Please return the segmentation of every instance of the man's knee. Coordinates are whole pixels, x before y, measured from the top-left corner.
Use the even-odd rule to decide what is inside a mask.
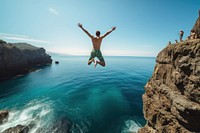
[[[105,62],[102,62],[102,66],[105,67],[106,66]]]
[[[90,65],[92,63],[88,61],[88,65]]]

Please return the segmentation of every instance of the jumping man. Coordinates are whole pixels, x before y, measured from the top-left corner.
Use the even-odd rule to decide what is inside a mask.
[[[104,38],[109,34],[116,29],[116,27],[112,27],[112,29],[102,36],[100,36],[100,31],[96,31],[96,37],[92,36],[88,31],[83,28],[82,24],[79,23],[78,26],[91,38],[93,46],[93,49],[91,53],[90,57],[88,61],[88,65],[90,65],[93,61],[94,63],[95,68],[97,64],[102,65],[100,66],[105,66],[105,61],[100,50],[101,43],[103,39]],[[100,61],[95,61],[94,59],[96,56],[99,60]]]

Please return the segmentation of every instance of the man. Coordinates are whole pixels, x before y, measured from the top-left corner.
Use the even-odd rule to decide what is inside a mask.
[[[179,34],[180,38],[180,42],[184,41],[182,40],[184,33],[183,29],[182,31],[181,29]]]
[[[88,61],[88,65],[89,65],[93,62],[94,62],[94,66],[95,68],[97,64],[102,65],[100,66],[105,66],[105,61],[100,50],[102,40],[109,34],[116,29],[116,27],[112,27],[112,29],[102,36],[100,36],[100,31],[96,31],[96,37],[92,36],[88,31],[83,28],[82,24],[79,23],[78,26],[91,38],[93,46],[93,49],[91,53],[90,57]],[[95,56],[96,57],[100,60],[98,61],[94,60]]]

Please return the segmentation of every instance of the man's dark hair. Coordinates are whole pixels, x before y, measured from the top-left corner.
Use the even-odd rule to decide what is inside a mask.
[[[96,31],[96,36],[99,37],[100,35],[100,31]]]

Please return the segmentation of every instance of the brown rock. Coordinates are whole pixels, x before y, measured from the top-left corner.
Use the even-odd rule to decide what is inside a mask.
[[[6,120],[8,118],[9,114],[8,110],[3,110],[1,111],[0,112],[0,124],[2,124],[4,120]]]
[[[17,126],[9,128],[10,129],[7,129],[1,133],[28,133],[29,131],[29,127],[28,126],[18,125]]]
[[[147,119],[147,124],[143,128],[139,130],[139,133],[177,133],[175,132],[181,133],[200,132],[200,77],[200,39],[194,39],[175,44],[176,45],[169,45],[158,54],[156,61],[157,62],[152,77],[146,85],[145,88],[145,93],[143,96],[143,110],[146,121]]]
[[[197,35],[197,38],[200,38],[200,15],[199,17],[196,21],[195,25],[194,25],[192,30],[194,30]]]

